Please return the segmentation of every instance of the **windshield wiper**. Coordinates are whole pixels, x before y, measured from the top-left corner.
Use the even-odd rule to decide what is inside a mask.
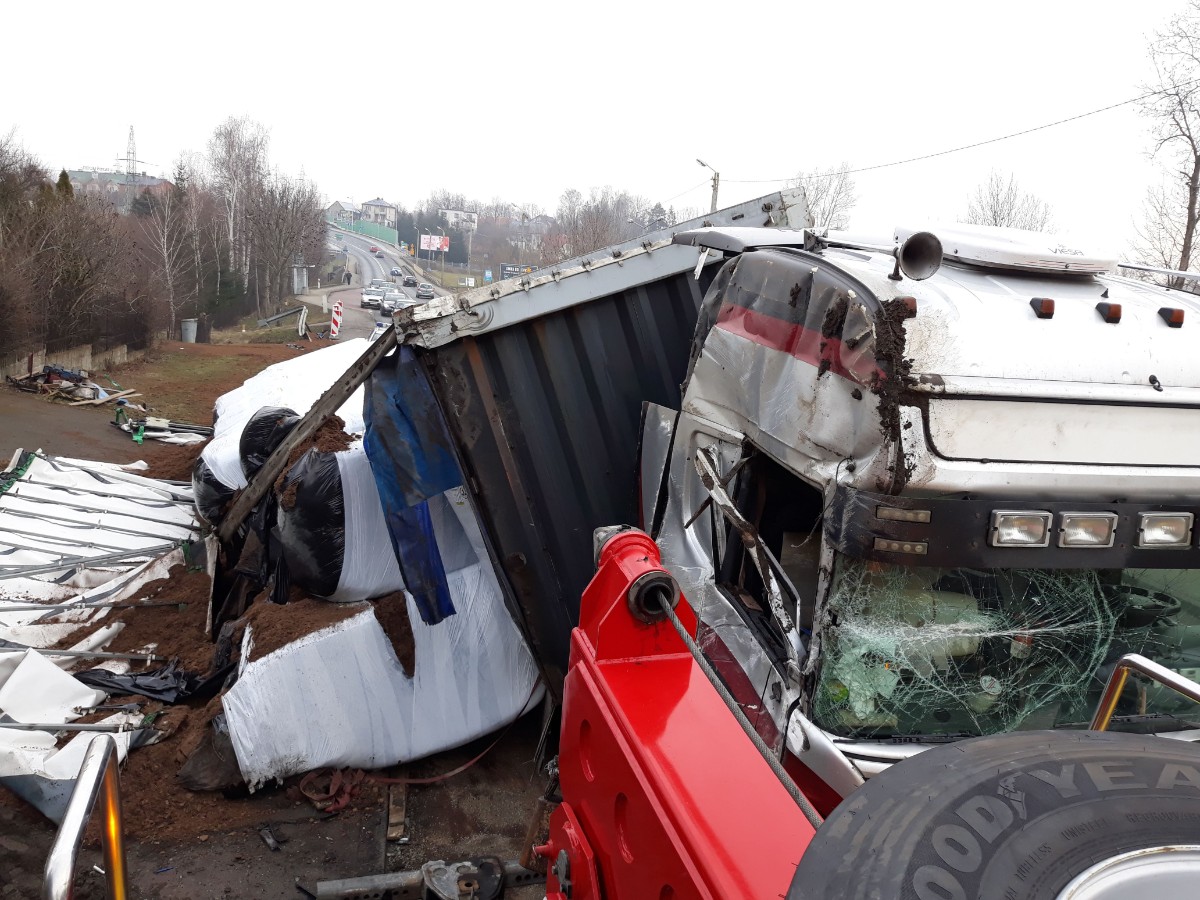
[[[935,744],[950,743],[965,739],[980,736],[976,734],[965,732],[945,734],[910,734],[890,735],[871,738],[877,740],[898,744],[917,743],[930,743]]]

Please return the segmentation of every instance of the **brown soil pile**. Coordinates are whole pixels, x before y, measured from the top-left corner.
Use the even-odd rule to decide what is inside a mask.
[[[249,609],[244,617],[245,621],[253,626],[251,659],[259,659],[297,639],[362,612],[368,606],[363,603],[338,603],[309,599],[283,605],[266,602],[256,602]]]
[[[415,667],[415,642],[404,593],[400,591],[372,601],[375,615],[385,633],[389,639],[406,675],[412,677]]]
[[[170,481],[181,481],[190,482],[195,461],[207,443],[203,442],[187,445],[162,445],[160,450],[148,459],[150,469],[142,474],[146,477]]]
[[[152,606],[137,608],[114,608],[101,624],[121,622],[126,625],[105,650],[116,652],[135,652],[152,643],[157,644],[154,654],[166,657],[178,657],[183,670],[202,674],[209,670],[213,649],[206,632],[210,585],[207,573],[176,567],[168,578],[148,583],[130,603],[148,599],[180,605]],[[96,629],[96,623],[89,623],[65,636],[53,645],[57,649],[65,649]]]

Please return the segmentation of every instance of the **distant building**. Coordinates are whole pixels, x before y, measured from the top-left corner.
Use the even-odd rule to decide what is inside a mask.
[[[106,199],[121,213],[128,213],[136,199],[146,190],[155,195],[161,195],[175,187],[169,180],[150,176],[144,173],[131,175],[124,172],[103,170],[67,170],[69,180],[76,196],[85,196]]]
[[[554,217],[542,214],[533,218],[523,215],[511,221],[509,242],[513,247],[528,251],[537,251],[542,248],[545,237],[557,223]]]
[[[478,227],[479,217],[478,213],[459,210],[439,209],[439,213],[445,218],[450,228],[462,231],[476,231]]]
[[[347,201],[335,201],[326,210],[326,221],[348,224],[357,221],[362,218],[362,210],[357,205]]]
[[[362,205],[362,219],[377,224],[390,228],[396,228],[398,211],[396,206],[387,202],[381,198],[376,199],[366,202]]]

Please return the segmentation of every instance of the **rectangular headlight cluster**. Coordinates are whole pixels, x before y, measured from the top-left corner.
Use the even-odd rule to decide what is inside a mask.
[[[1014,547],[1037,548],[1049,546],[1053,531],[1054,514],[1048,511],[1028,510],[996,510],[992,512],[989,543],[994,547]],[[1108,512],[1062,512],[1060,516],[1057,545],[1064,548],[1110,548],[1114,545],[1118,516]],[[1189,548],[1192,542],[1193,514],[1174,512],[1145,512],[1139,514],[1136,547],[1147,549]]]

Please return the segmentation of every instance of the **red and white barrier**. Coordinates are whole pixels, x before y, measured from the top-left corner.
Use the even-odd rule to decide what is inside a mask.
[[[339,300],[335,302],[331,315],[330,332],[330,338],[333,339],[338,337],[343,315],[343,302]]]

